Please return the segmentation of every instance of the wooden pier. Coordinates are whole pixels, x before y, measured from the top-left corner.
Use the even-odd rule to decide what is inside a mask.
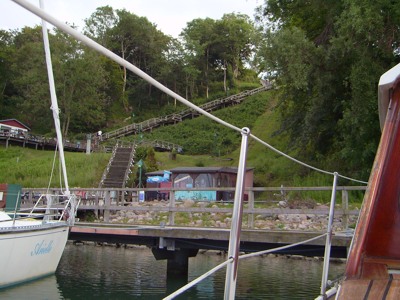
[[[150,248],[156,260],[167,260],[167,279],[178,276],[187,280],[189,263],[189,258],[196,256],[199,250],[212,250],[227,251],[229,244],[229,229],[164,226],[123,226],[125,225],[83,223],[77,222],[70,232],[69,240],[76,242],[89,241],[101,243],[144,245]],[[245,230],[241,234],[240,251],[247,253],[271,249],[304,241],[319,236],[321,232],[287,231]],[[321,238],[310,243],[297,246],[285,250],[273,252],[280,254],[324,257],[325,238]],[[350,245],[352,237],[351,235],[335,235],[332,240],[331,257],[347,258],[347,250]]]
[[[167,248],[172,251],[179,249],[190,249],[217,250],[226,251],[228,246],[230,229],[216,228],[206,228],[171,226],[133,226],[118,224],[91,223],[77,222],[71,229],[69,240],[80,241],[105,242],[119,244],[128,244],[145,245],[150,247]],[[241,251],[246,252],[254,252],[296,243],[319,236],[322,232],[294,231],[270,230],[255,230],[243,229],[241,235]],[[309,244],[280,252],[280,253],[305,255],[312,256],[323,256],[323,252],[325,244],[325,239],[321,238],[316,240]],[[348,234],[342,234],[333,236],[333,257],[345,258],[347,253],[346,250],[350,243],[352,236]]]

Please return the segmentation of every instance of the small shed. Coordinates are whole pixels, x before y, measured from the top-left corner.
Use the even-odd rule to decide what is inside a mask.
[[[234,191],[221,191],[199,190],[199,188],[212,188],[235,187],[236,183],[238,168],[222,167],[179,167],[170,170],[171,174],[172,186],[176,188],[185,188],[189,189],[196,188],[196,190],[190,191],[175,191],[175,200],[182,200],[189,199],[201,201],[228,201],[234,199]],[[245,187],[253,187],[254,173],[254,168],[247,168],[245,176]],[[245,192],[245,199],[248,197],[247,192]]]
[[[153,199],[162,200],[169,200],[169,193],[171,186],[172,188],[172,183],[170,177],[170,172],[165,170],[164,171],[160,171],[148,172],[145,174],[147,178],[146,183],[146,188],[157,188],[157,190],[151,191],[147,191],[145,195],[145,200],[155,200]]]
[[[16,119],[3,119],[5,120],[0,120],[0,132],[7,133],[14,136],[23,135],[25,135],[29,130],[30,132],[30,128],[21,122]]]

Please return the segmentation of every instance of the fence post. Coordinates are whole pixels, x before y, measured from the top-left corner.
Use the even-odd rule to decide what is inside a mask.
[[[254,192],[252,189],[248,191],[248,209],[252,211],[254,210]],[[252,212],[251,211],[248,215],[248,228],[253,229],[254,229],[254,213]]]
[[[328,276],[329,269],[329,265],[331,250],[331,246],[333,233],[333,229],[334,211],[335,207],[336,193],[338,177],[338,173],[335,171],[334,176],[332,190],[328,222],[327,227],[327,231],[325,247],[324,260],[322,277],[321,284],[321,295],[322,299],[326,299],[326,291]]]
[[[170,209],[173,208],[175,208],[175,195],[174,190],[171,189],[170,192],[170,198],[169,205]],[[175,225],[174,222],[175,215],[175,211],[170,210],[169,213],[169,224],[170,226]]]
[[[348,191],[344,189],[342,191],[342,200],[343,218],[342,222],[345,230],[348,230],[349,220],[349,214],[348,195]]]
[[[241,146],[236,184],[234,205],[232,215],[232,221],[230,233],[228,252],[228,258],[233,260],[227,265],[226,272],[225,286],[224,299],[227,300],[235,299],[239,257],[240,241],[240,235],[242,227],[242,218],[244,194],[246,167],[246,162],[248,147],[248,138],[250,134],[250,129],[246,128],[242,128],[241,136],[242,134]]]
[[[110,203],[111,205],[110,191],[108,190],[104,192],[105,201],[104,206],[104,222],[109,222],[110,216]]]
[[[94,203],[96,207],[95,212],[96,218],[98,218],[100,213],[99,202],[99,193],[101,193],[97,190],[95,193],[95,196]]]

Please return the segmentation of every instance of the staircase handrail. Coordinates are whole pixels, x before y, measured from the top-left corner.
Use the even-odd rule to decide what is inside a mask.
[[[130,170],[134,163],[134,156],[136,149],[136,147],[134,146],[132,146],[132,151],[131,149],[128,165],[126,168],[126,172],[125,170],[123,185],[122,188],[124,188],[129,179],[129,175],[131,172],[131,170]]]
[[[106,179],[108,173],[111,165],[115,156],[116,151],[119,145],[119,141],[118,140],[113,148],[112,154],[106,168],[105,169],[102,175],[102,177],[99,184],[99,188],[101,188],[105,179]]]
[[[106,140],[112,138],[126,135],[134,133],[135,134],[166,124],[171,123],[175,123],[177,120],[180,121],[185,117],[196,114],[196,112],[192,109],[185,109],[181,111],[174,113],[159,117],[155,117],[144,121],[139,123],[133,123],[106,133],[102,134],[102,140]],[[204,104],[198,106],[207,111],[211,111],[225,103],[239,103],[247,97],[255,94],[261,92],[272,89],[272,85],[263,85],[263,86],[250,90],[248,90],[229,96],[213,100]]]

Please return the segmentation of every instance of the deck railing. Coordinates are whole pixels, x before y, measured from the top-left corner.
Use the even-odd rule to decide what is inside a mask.
[[[163,187],[162,191],[158,188],[70,188],[71,192],[78,196],[81,200],[79,210],[86,210],[93,211],[97,215],[102,212],[104,222],[110,222],[110,212],[124,210],[128,211],[168,213],[168,225],[176,225],[176,213],[194,213],[198,214],[217,213],[232,213],[232,200],[224,201],[193,201],[196,202],[222,204],[217,207],[198,206],[186,207],[181,204],[187,199],[175,199],[174,191],[201,191],[234,192],[235,188],[196,188],[188,189]],[[331,187],[327,186],[313,187],[282,187],[254,187],[244,189],[247,197],[243,210],[244,218],[249,229],[255,228],[255,216],[260,215],[270,217],[282,214],[292,215],[299,214],[328,215]],[[349,204],[361,198],[366,186],[337,186],[338,197],[335,212],[336,217],[341,216],[343,228],[348,229],[350,217],[358,215],[359,209],[349,209]],[[23,189],[21,207],[31,207],[40,195],[46,193],[46,189],[36,188],[34,189]],[[302,207],[284,207],[285,203],[289,206],[292,201],[297,202],[299,198],[313,198],[313,194],[327,205],[313,209]],[[139,202],[139,192],[152,195],[151,199]],[[56,195],[61,194],[59,189],[54,189],[49,192]],[[152,200],[168,199],[160,201],[152,201]]]

